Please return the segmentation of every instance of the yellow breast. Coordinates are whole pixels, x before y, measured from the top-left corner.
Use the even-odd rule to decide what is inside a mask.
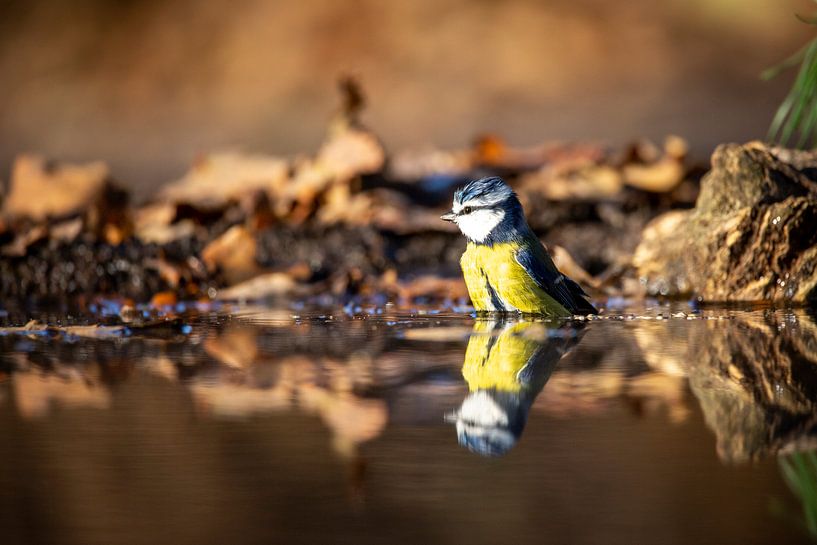
[[[517,243],[498,243],[491,246],[477,244],[469,242],[466,250],[461,259],[461,266],[472,303],[477,311],[516,311],[554,316],[570,316],[569,312],[543,290],[517,261],[515,256],[520,247]]]
[[[519,378],[519,373],[530,361],[542,343],[524,334],[530,330],[535,331],[542,326],[538,324],[520,322],[506,326],[496,338],[491,336],[492,326],[483,322],[477,322],[467,347],[462,372],[470,391],[490,389],[501,391],[516,392],[522,388]]]

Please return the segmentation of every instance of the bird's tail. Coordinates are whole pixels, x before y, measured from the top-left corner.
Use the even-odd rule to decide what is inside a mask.
[[[574,304],[572,309],[570,309],[574,314],[579,315],[598,314],[597,310],[588,300],[589,296],[582,288],[581,286],[571,279],[565,276],[565,283],[569,290]]]

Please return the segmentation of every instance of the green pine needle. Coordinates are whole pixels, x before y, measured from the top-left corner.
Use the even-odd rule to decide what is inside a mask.
[[[779,458],[779,464],[783,478],[791,491],[801,501],[803,512],[803,521],[807,530],[812,537],[817,537],[817,452],[795,453]]]
[[[767,136],[768,140],[782,146],[790,146],[793,140],[797,148],[808,148],[817,144],[817,37],[794,54],[779,64],[766,70],[761,74],[761,78],[767,80],[777,76],[782,72],[799,64],[800,66],[797,76],[790,91],[777,110],[773,119]],[[817,16],[809,18],[797,15],[797,18],[806,23],[817,25]]]

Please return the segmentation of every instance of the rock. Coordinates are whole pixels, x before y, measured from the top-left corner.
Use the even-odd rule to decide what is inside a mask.
[[[634,255],[633,266],[651,292],[675,297],[692,291],[706,301],[745,301],[770,300],[800,303],[817,300],[817,153],[782,150],[754,142],[744,145],[722,145],[713,153],[711,171],[704,177],[695,209],[689,212],[672,212],[655,220],[644,231],[642,241]]]
[[[687,249],[686,237],[679,236],[687,222],[690,215],[690,211],[670,211],[653,220],[643,229],[641,241],[633,255],[632,262],[638,273],[639,279],[645,286],[648,293],[677,296],[689,294],[691,289],[687,277],[684,261],[684,255]]]

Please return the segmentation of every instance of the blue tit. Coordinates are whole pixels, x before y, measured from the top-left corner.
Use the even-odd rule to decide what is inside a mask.
[[[461,372],[468,385],[469,393],[455,413],[448,418],[456,423],[458,440],[461,445],[476,453],[487,456],[497,456],[505,454],[516,444],[526,424],[530,407],[544,386],[561,357],[580,341],[582,330],[573,328],[547,328],[544,324],[528,322],[502,323],[478,321],[469,340]]]
[[[477,311],[529,313],[554,317],[595,314],[597,310],[587,300],[587,295],[581,287],[558,270],[542,244],[529,227],[519,200],[511,188],[500,177],[489,177],[470,182],[455,192],[451,211],[440,218],[455,223],[468,240],[467,248],[460,262],[471,300]]]

